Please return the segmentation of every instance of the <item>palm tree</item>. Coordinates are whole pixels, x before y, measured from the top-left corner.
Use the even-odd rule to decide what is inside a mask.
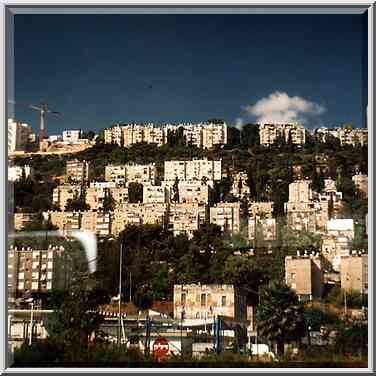
[[[304,309],[303,305],[299,300],[296,294],[287,286],[279,282],[271,282],[269,285],[261,289],[256,315],[258,332],[260,336],[264,337],[273,343],[277,343],[277,354],[284,354],[284,344],[293,341],[299,341],[304,336],[306,331],[303,314]]]

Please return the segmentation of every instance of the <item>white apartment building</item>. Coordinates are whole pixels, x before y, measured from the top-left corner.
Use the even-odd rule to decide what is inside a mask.
[[[163,128],[155,126],[151,124],[146,124],[148,125],[144,126],[143,133],[143,141],[147,143],[152,143],[156,144],[160,146],[166,143],[165,140],[165,136],[166,138]]]
[[[143,142],[150,143],[154,143],[160,146],[167,143],[168,131],[177,131],[181,126],[187,143],[194,145],[200,148],[208,149],[218,145],[222,145],[227,143],[227,123],[189,123],[167,124],[161,126],[157,126],[151,123],[141,124],[131,123],[133,124],[117,124],[110,128],[104,130],[105,143],[117,144],[120,146],[128,147],[134,144]]]
[[[200,182],[204,179],[207,181],[216,181],[221,180],[222,175],[221,170],[221,160],[213,160],[203,159],[199,160],[179,161],[164,161],[164,181],[175,181],[177,176],[179,181],[200,181]]]
[[[227,123],[219,124],[209,123],[203,125],[202,130],[202,147],[205,149],[210,149],[217,145],[227,145]]]
[[[108,128],[104,130],[104,139],[105,143],[110,144],[116,144],[120,146],[123,146],[123,138],[122,127],[119,125],[115,125],[114,127]]]
[[[96,185],[91,185],[86,190],[85,202],[89,205],[91,210],[98,210],[103,208],[103,202],[107,196],[111,196],[114,201],[114,208],[120,207],[128,202],[128,186],[107,186],[102,186]],[[106,182],[107,184],[110,183],[113,185],[115,184],[112,182]]]
[[[167,219],[168,204],[160,203],[141,203],[133,204],[129,203],[124,205],[120,208],[115,210],[113,214],[112,231],[113,235],[118,236],[119,233],[125,229],[126,225],[132,224],[136,225],[143,224],[158,224],[164,226]]]
[[[136,164],[127,164],[126,167],[126,171],[127,183],[132,182],[143,183],[154,182],[156,177],[156,167],[155,163],[151,163],[149,164],[142,165]]]
[[[296,145],[305,145],[305,130],[304,126],[297,124],[280,124],[274,123],[272,124],[260,124],[259,130],[260,140],[260,144],[266,146],[270,146],[279,142],[290,143]]]
[[[240,205],[239,201],[234,203],[219,203],[210,208],[210,222],[217,225],[221,227],[222,231],[227,231],[231,234],[238,233],[240,230]]]
[[[124,185],[126,182],[126,165],[108,165],[106,166],[105,167],[105,180],[108,182],[113,182],[119,185]]]
[[[190,239],[193,235],[194,231],[198,230],[200,225],[205,222],[206,210],[206,205],[200,205],[196,203],[188,204],[183,204],[171,203],[169,210],[169,229],[173,232],[174,236],[182,234],[186,234]]]
[[[123,185],[127,182],[128,183],[132,182],[143,183],[154,183],[156,176],[156,166],[153,162],[149,164],[142,165],[136,164],[114,165],[107,165],[105,168],[105,180],[115,182],[119,185]]]
[[[211,192],[211,188],[209,184],[205,183],[205,184],[200,181],[181,181],[178,183],[179,199],[179,203],[190,203],[209,204],[209,196]],[[172,194],[172,189],[170,189],[170,194]]]
[[[68,160],[66,163],[66,178],[68,182],[81,183],[81,184],[87,182],[89,179],[89,166],[90,168],[89,162],[85,161],[81,161],[77,159],[72,159],[74,160]]]
[[[58,206],[60,210],[64,211],[67,204],[68,200],[72,200],[75,199],[81,195],[82,190],[82,186],[80,185],[60,185],[53,190],[53,203]]]
[[[355,129],[347,128],[330,128],[322,127],[316,130],[316,138],[322,142],[328,142],[330,136],[335,138],[339,140],[341,145],[342,146],[346,145],[350,145],[354,146],[359,145],[363,146],[368,144],[368,129],[362,128],[353,128]]]
[[[169,203],[170,201],[170,186],[166,185],[163,181],[161,185],[154,185],[150,183],[144,183],[143,186],[143,203]]]
[[[322,201],[314,200],[313,193],[310,180],[297,180],[289,185],[289,200],[285,205],[285,209],[287,213],[287,221],[290,228],[294,230],[301,231],[303,230],[311,232],[322,231],[326,232],[326,228],[329,217],[329,208],[328,201],[324,200]]]
[[[8,119],[8,153],[19,151],[24,151],[29,143],[32,142],[32,139],[35,138],[35,134],[33,132],[31,127],[27,124],[18,122],[12,119]]]
[[[33,169],[32,167],[28,165],[23,165],[25,166],[14,166],[8,167],[8,181],[12,181],[14,182],[20,180],[24,177],[27,179],[28,178],[32,178],[33,176]]]
[[[138,124],[131,124],[122,127],[123,146],[128,147],[134,144],[140,143],[144,142],[144,125]]]
[[[79,141],[81,137],[82,131],[80,130],[66,130],[64,131],[63,132],[63,141],[69,143],[74,143]]]

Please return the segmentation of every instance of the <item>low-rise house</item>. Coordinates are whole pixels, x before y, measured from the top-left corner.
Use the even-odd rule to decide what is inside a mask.
[[[247,311],[246,296],[245,292],[233,285],[211,285],[189,284],[187,285],[174,285],[174,297],[173,301],[174,315],[174,319],[179,320],[210,320],[219,315],[235,318],[241,320],[247,320]]]

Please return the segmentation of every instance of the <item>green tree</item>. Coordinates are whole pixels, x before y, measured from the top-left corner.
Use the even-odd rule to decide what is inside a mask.
[[[176,176],[172,189],[172,198],[173,202],[179,202],[179,180],[177,176]]]
[[[304,306],[299,300],[296,294],[287,286],[278,282],[271,282],[269,285],[261,289],[260,300],[256,313],[257,326],[259,334],[277,345],[277,354],[284,354],[284,344],[294,341],[300,341],[305,334],[306,330],[303,313],[304,313]]]
[[[259,125],[255,124],[245,124],[242,128],[240,137],[241,141],[241,145],[246,148],[259,145],[260,141],[259,136]]]
[[[140,183],[134,182],[130,182],[128,186],[128,199],[129,203],[136,203],[143,202],[143,185]]]
[[[106,190],[104,198],[102,204],[103,211],[107,212],[115,210],[114,209],[116,204],[114,199],[110,191],[108,190]]]
[[[94,332],[98,330],[102,319],[97,311],[97,307],[102,301],[103,295],[99,294],[97,290],[84,285],[89,283],[89,279],[84,280],[76,279],[75,283],[71,286],[70,290],[60,291],[53,296],[52,301],[54,310],[47,323],[47,329],[49,333],[49,340],[53,345],[55,352],[63,352],[63,360],[70,362],[86,360],[88,355],[89,338]]]
[[[86,203],[85,196],[85,191],[86,190],[82,189],[80,195],[79,195],[72,199],[67,200],[67,205],[66,203],[65,210],[68,211],[82,211],[89,210],[90,206]]]

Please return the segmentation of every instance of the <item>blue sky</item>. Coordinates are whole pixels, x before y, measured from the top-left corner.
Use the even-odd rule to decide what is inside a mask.
[[[256,121],[269,116],[291,116],[311,127],[322,125],[331,126],[349,122],[359,127],[364,125],[367,62],[366,57],[366,16],[360,15],[49,15],[15,15],[15,67],[16,101],[38,104],[43,99],[47,99],[51,108],[64,114],[60,119],[47,118],[47,134],[53,134],[66,129],[93,129],[97,131],[116,122],[141,121],[167,122],[188,121],[202,121],[215,117],[234,124]],[[16,106],[16,118],[32,125],[35,130],[38,126],[38,114],[31,110]]]

